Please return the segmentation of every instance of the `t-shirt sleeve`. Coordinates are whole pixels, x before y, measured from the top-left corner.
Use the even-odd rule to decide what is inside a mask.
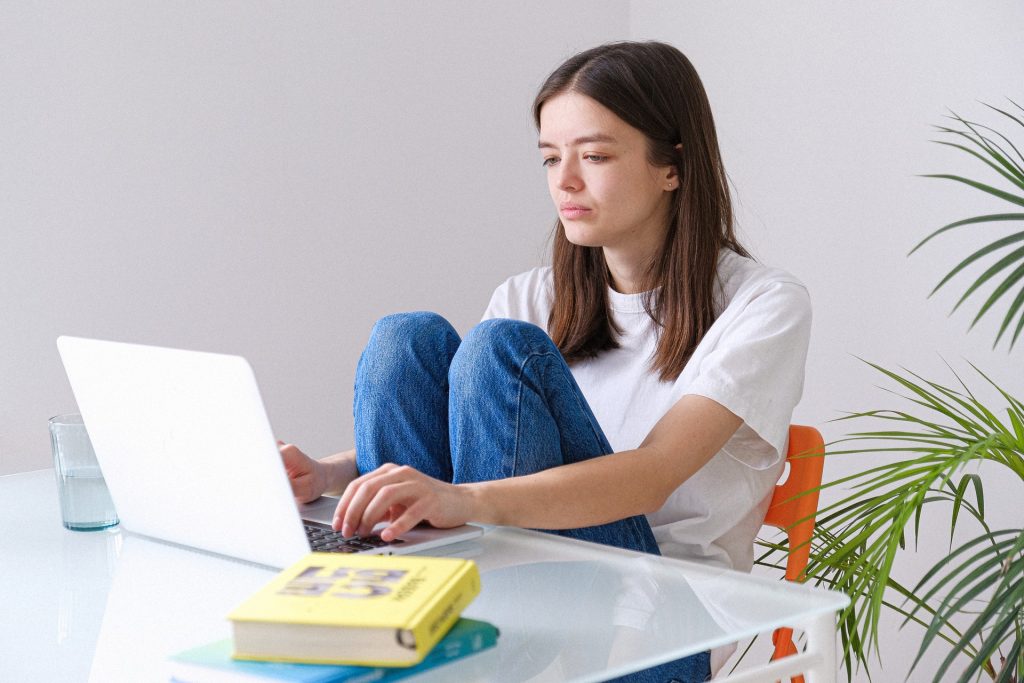
[[[755,469],[769,468],[784,457],[792,413],[802,394],[811,323],[811,306],[807,288],[795,282],[775,281],[763,285],[750,296],[739,302],[741,309],[730,316],[713,349],[702,358],[697,377],[685,393],[702,395],[716,401],[741,418],[745,422],[723,449],[727,454]]]
[[[481,319],[481,322],[487,320],[497,318],[510,318],[510,309],[509,282],[507,280],[496,288],[492,295],[489,303]]]
[[[537,268],[511,277],[496,288],[482,317],[482,321],[494,318],[503,318],[526,321],[546,329],[547,318],[550,311],[550,268]]]

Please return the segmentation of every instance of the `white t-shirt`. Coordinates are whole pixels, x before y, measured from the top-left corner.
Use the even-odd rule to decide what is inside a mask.
[[[753,562],[753,540],[762,524],[773,489],[783,469],[792,412],[801,397],[811,322],[810,300],[805,286],[785,271],[770,268],[725,249],[719,259],[719,285],[715,291],[716,319],[676,381],[663,382],[649,366],[656,344],[656,326],[643,309],[643,294],[623,294],[609,289],[612,316],[622,333],[617,339],[620,346],[569,367],[615,452],[636,449],[657,421],[684,395],[697,394],[714,400],[744,420],[722,450],[671,495],[660,510],[647,516],[663,555],[694,560],[749,572]],[[543,266],[510,278],[496,289],[483,318],[521,319],[546,329],[553,297],[552,269]]]

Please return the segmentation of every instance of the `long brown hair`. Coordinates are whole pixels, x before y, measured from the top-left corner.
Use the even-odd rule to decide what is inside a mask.
[[[645,310],[659,328],[658,345],[651,364],[663,381],[676,379],[715,319],[713,300],[719,254],[723,247],[749,257],[735,237],[731,201],[708,97],[693,65],[678,49],[660,42],[614,42],[572,56],[548,77],[535,99],[532,112],[539,130],[541,109],[548,100],[567,91],[582,94],[598,102],[647,137],[649,162],[655,166],[676,166],[680,183],[673,195],[664,247],[648,266],[640,284],[648,294],[644,301]],[[569,364],[618,346],[607,294],[611,279],[602,248],[578,246],[568,241],[560,218],[555,224],[552,263],[555,300],[548,323],[548,332]]]

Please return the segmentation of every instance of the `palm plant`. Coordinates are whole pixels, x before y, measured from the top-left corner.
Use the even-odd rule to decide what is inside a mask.
[[[889,455],[881,465],[825,484],[821,488],[848,487],[849,493],[819,511],[806,577],[810,581],[846,592],[852,600],[837,621],[848,678],[856,665],[868,671],[871,652],[877,651],[879,618],[884,607],[925,629],[912,670],[939,639],[952,646],[934,674],[937,682],[956,672],[959,682],[987,676],[998,682],[1024,681],[1024,528],[992,530],[985,520],[983,476],[966,471],[969,465],[987,463],[985,472],[995,476],[1011,475],[1024,487],[1024,405],[975,367],[977,373],[1007,404],[1003,420],[983,404],[954,371],[958,387],[945,386],[905,370],[899,373],[868,363],[900,388],[892,392],[912,404],[907,408],[850,413],[839,420],[872,420],[879,429],[852,433],[828,446],[828,455],[879,453]],[[979,158],[1013,185],[1009,192],[958,175],[940,174],[925,176],[953,180],[1024,208],[1024,157],[1008,138],[991,128],[952,115],[961,128],[936,127],[956,141],[938,141]],[[898,554],[905,551],[911,523],[915,541],[924,509],[941,502],[950,507],[950,554],[938,561],[913,588],[903,585],[891,575]],[[1004,315],[994,346],[1017,321],[1009,345],[1011,350],[1024,328],[1024,245],[1002,256],[971,284],[954,307],[954,311],[973,293],[1011,266],[975,315],[971,328],[1002,298],[1020,288]],[[995,241],[972,253],[939,282],[932,294],[972,264],[1023,241],[1024,230]],[[935,237],[954,228],[983,223],[1024,220],[1024,213],[1009,212],[973,217],[946,225],[925,238],[911,253]],[[953,550],[953,533],[966,514],[981,528],[977,536]],[[786,543],[761,542],[767,550],[757,562],[777,567]],[[1007,111],[991,107],[1024,128],[1024,121]],[[987,133],[997,136],[1014,155]]]
[[[979,159],[1009,181],[1013,187],[1009,192],[956,175],[942,174],[931,174],[924,177],[948,179],[977,189],[1006,201],[1018,207],[1024,207],[1024,157],[1014,144],[1002,134],[987,126],[965,120],[954,113],[951,118],[962,124],[966,131],[936,125],[938,130],[969,142],[971,147],[966,146],[958,140],[952,141],[938,140],[934,142],[959,149]],[[1015,264],[1020,264],[998,284],[981,307],[971,324],[971,329],[995,303],[1019,284],[1019,292],[1009,307],[996,337],[995,347],[1015,318],[1019,318],[1010,345],[1011,350],[1024,328],[1024,246],[1020,246],[1005,255],[985,271],[964,293],[954,307],[954,311],[972,294],[988,281]],[[1024,229],[991,243],[971,254],[947,274],[933,290],[932,295],[968,266],[998,251],[1024,240]],[[938,235],[962,226],[993,222],[1024,220],[1024,215],[1019,209],[1014,212],[984,215],[957,221],[941,228],[927,237],[912,250],[911,254]],[[978,131],[989,131],[1003,140],[1016,156],[1010,154],[997,142]],[[998,108],[986,105],[1023,127],[1024,123],[1014,115]],[[1024,108],[1011,101],[1023,113]]]

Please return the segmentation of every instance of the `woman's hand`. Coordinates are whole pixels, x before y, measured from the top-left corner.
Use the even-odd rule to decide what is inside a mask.
[[[327,485],[326,465],[306,455],[294,445],[285,443],[279,440],[278,445],[294,496],[299,503],[308,503],[324,495]]]
[[[332,526],[347,536],[370,534],[375,525],[384,520],[391,523],[379,534],[384,541],[392,541],[424,520],[437,528],[450,528],[466,523],[472,518],[474,498],[470,488],[446,483],[427,476],[408,466],[399,466],[390,463],[357,478],[348,485],[337,507]]]

